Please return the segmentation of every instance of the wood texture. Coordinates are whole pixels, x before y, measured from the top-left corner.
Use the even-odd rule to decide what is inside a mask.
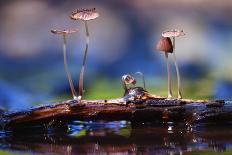
[[[188,124],[192,124],[202,122],[213,122],[232,121],[232,104],[227,103],[223,100],[210,101],[200,100],[196,101],[183,99],[182,100],[174,99],[168,99],[153,95],[139,87],[129,89],[123,98],[104,100],[71,100],[34,107],[22,111],[1,113],[0,121],[3,129],[12,129],[28,127],[37,125],[40,126],[50,126],[54,125],[57,126],[65,124],[73,120],[79,120],[83,121],[94,120],[103,120],[107,121],[118,120],[127,120],[136,123],[146,122],[157,123],[170,122],[168,121],[176,122],[180,122]]]

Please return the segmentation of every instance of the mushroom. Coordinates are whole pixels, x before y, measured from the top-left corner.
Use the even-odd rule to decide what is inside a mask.
[[[136,83],[136,81],[134,77],[129,74],[126,74],[122,76],[122,81],[123,87],[125,91],[125,95],[127,91],[128,92],[127,84],[128,86],[130,84],[135,85]]]
[[[165,52],[165,57],[167,65],[168,79],[168,98],[172,98],[171,82],[171,70],[168,58],[168,53],[172,53],[173,52],[173,48],[171,40],[169,37],[161,37],[156,46],[156,48],[158,51],[162,51]]]
[[[179,70],[178,64],[176,59],[175,50],[175,37],[183,36],[186,34],[182,31],[184,30],[180,30],[176,29],[174,30],[168,31],[164,31],[162,34],[163,37],[170,37],[172,38],[173,46],[173,57],[176,70],[177,77],[178,89],[178,98],[180,99],[182,98],[181,87],[181,82]]]
[[[84,72],[85,66],[87,55],[89,43],[89,32],[88,28],[87,21],[92,20],[98,17],[99,15],[99,13],[95,11],[97,10],[94,8],[90,9],[85,9],[77,10],[73,12],[72,13],[70,17],[71,19],[76,20],[82,20],[84,22],[86,31],[86,46],[83,60],[82,67],[80,72],[79,83],[79,95],[82,96],[83,94],[83,84]]]
[[[137,72],[136,71],[135,76],[136,74],[141,76],[142,77],[144,90],[146,90],[146,87],[145,80],[144,76],[142,72]]]
[[[71,74],[68,68],[67,60],[66,43],[67,41],[66,36],[67,34],[71,34],[77,32],[78,30],[78,29],[62,30],[53,29],[50,31],[54,34],[61,35],[63,36],[63,52],[64,62],[64,66],[68,79],[71,91],[73,98],[73,99],[77,99],[77,94],[75,90]]]

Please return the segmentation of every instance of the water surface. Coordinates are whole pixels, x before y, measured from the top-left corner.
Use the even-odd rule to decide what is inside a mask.
[[[58,128],[50,127],[46,129],[40,129],[36,128],[22,131],[12,132],[1,131],[0,140],[0,146],[1,150],[0,153],[21,154],[21,153],[38,154],[44,153],[49,154],[117,154],[115,153],[124,154],[200,154],[232,154],[232,124],[214,125],[200,125],[191,127],[179,124],[174,124],[170,122],[162,125],[140,124],[135,125],[125,121],[109,122],[83,122],[75,121],[67,126]]]

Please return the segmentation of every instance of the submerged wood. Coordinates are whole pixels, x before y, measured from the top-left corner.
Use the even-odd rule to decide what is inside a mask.
[[[11,129],[29,127],[34,125],[43,126],[50,126],[54,125],[56,126],[63,125],[74,120],[86,121],[101,120],[109,121],[116,120],[126,120],[131,121],[134,123],[148,122],[157,123],[170,122],[168,121],[177,122],[182,122],[190,125],[199,122],[220,122],[225,121],[227,122],[232,120],[232,104],[227,103],[223,100],[208,101],[204,100],[196,100],[198,101],[182,99],[168,99],[153,95],[149,93],[139,86],[128,90],[125,94],[123,98],[104,100],[71,100],[34,107],[25,110],[13,112],[7,112],[0,114],[0,122],[3,129]]]

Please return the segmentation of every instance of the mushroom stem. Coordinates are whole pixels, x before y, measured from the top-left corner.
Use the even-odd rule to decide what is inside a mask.
[[[145,80],[144,76],[142,72],[136,72],[135,74],[141,75],[142,77],[144,90],[146,90],[146,87]]]
[[[85,25],[86,33],[86,46],[83,60],[82,67],[80,72],[79,83],[79,95],[82,96],[83,94],[83,85],[84,73],[86,60],[88,51],[89,41],[89,32],[88,28],[87,21],[84,21]]]
[[[167,65],[168,80],[168,98],[172,98],[172,94],[171,83],[171,70],[168,58],[168,54],[169,53],[165,52],[165,57]]]
[[[175,52],[173,50],[173,57],[176,70],[177,77],[178,91],[178,98],[181,99],[182,99],[181,88],[181,82],[179,70],[178,64],[176,58]]]
[[[78,98],[77,97],[77,96],[74,86],[73,81],[71,76],[71,72],[70,74],[67,63],[67,56],[66,52],[67,54],[66,50],[67,52],[66,47],[66,41],[67,43],[66,39],[66,35],[64,33],[63,35],[63,50],[64,64],[65,71],[67,75],[71,91],[73,98],[74,99]]]
[[[172,39],[173,43],[173,51],[175,51],[175,37],[171,37],[174,39]]]
[[[173,37],[173,56],[176,72],[177,78],[178,92],[178,98],[181,99],[182,99],[181,88],[181,81],[180,76],[179,69],[176,57],[175,52],[175,37]]]

